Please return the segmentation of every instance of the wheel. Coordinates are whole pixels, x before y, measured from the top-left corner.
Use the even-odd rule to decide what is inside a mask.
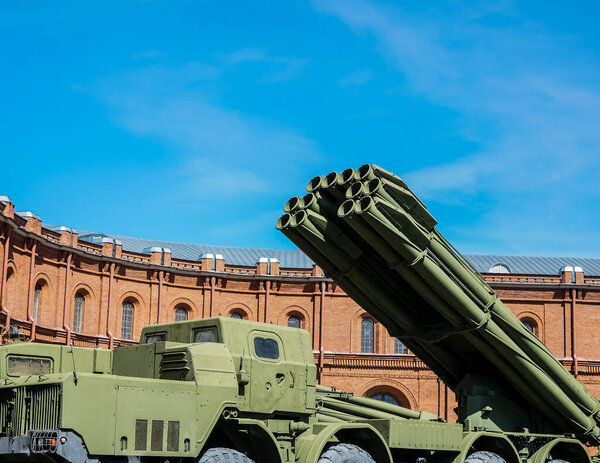
[[[198,463],[253,463],[255,462],[243,454],[237,451],[232,449],[219,447],[215,447],[208,450],[198,461]]]
[[[477,451],[467,456],[464,463],[507,463],[502,457],[497,454],[493,452],[487,451]]]
[[[340,443],[342,444],[334,444],[326,448],[319,458],[318,463],[375,463],[370,454],[356,445]]]

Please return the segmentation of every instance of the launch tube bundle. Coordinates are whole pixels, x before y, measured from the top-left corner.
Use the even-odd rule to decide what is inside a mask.
[[[307,185],[308,194],[290,199],[284,206],[285,214],[278,220],[277,227],[316,263],[353,299],[387,328],[390,335],[397,337],[432,369],[451,389],[456,390],[469,375],[490,378],[509,392],[508,396],[527,411],[533,410],[550,422],[554,431],[574,434],[584,441],[597,445],[600,441],[600,403],[555,358],[543,343],[523,326],[480,276],[435,228],[436,222],[424,205],[399,177],[374,165],[363,165],[357,170],[351,169],[314,178]],[[327,412],[332,418],[351,409],[330,401]]]

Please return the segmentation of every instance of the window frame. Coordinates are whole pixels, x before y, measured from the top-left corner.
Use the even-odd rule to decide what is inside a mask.
[[[163,332],[158,332],[146,333],[145,336],[144,343],[147,344],[155,344],[159,342],[166,342],[167,334],[166,332],[162,331]],[[149,341],[148,337],[149,338],[154,336],[156,336],[156,337],[160,336],[163,338],[158,341],[150,342]]]
[[[294,313],[288,315],[287,320],[286,326],[291,328],[302,329],[303,327],[303,318],[300,316]],[[294,326],[290,325],[290,319],[294,319],[298,320],[298,326]]]
[[[285,359],[284,344],[282,339],[278,336],[276,334],[264,331],[254,331],[250,333],[250,344],[251,350],[253,357],[259,361],[274,364],[283,362]],[[258,355],[256,351],[255,344],[255,338],[260,338],[271,339],[277,343],[278,353],[278,357],[275,359],[263,357]]]
[[[42,282],[38,281],[34,287],[33,313],[33,320],[37,323],[38,321],[41,297],[44,285]]]
[[[126,300],[122,302],[121,321],[121,338],[130,340],[133,339],[133,333],[135,310],[135,303],[130,300]],[[129,337],[124,336],[125,330],[125,323],[126,317],[125,319],[126,304],[129,304],[131,306],[128,324]]]
[[[394,354],[397,355],[407,355],[409,352],[408,348],[400,339],[396,338],[394,338]],[[399,352],[398,345],[399,344],[403,347],[403,351]]]
[[[40,356],[26,355],[14,354],[10,354],[6,356],[6,372],[7,376],[15,377],[26,376],[39,376],[54,373],[54,360],[52,357]],[[33,373],[17,374],[13,374],[9,373],[9,361],[13,358],[35,360],[48,361],[50,365],[50,373]]]
[[[86,298],[82,291],[78,291],[75,295],[73,301],[73,331],[77,333],[83,333],[83,316],[85,308],[85,304]],[[78,299],[81,298],[81,305],[78,309]]]
[[[179,305],[175,307],[174,312],[174,321],[176,322],[180,322],[189,321],[189,309],[182,305]],[[181,312],[185,313],[185,319],[177,320],[178,313],[183,313]]]
[[[360,324],[361,329],[360,334],[360,353],[375,353],[375,322],[373,318],[369,317],[362,317]],[[365,326],[370,325],[371,337],[370,342],[370,350],[365,350],[366,343],[365,338]]]
[[[208,342],[217,343],[222,343],[221,335],[219,327],[215,325],[210,325],[208,326],[198,327],[193,330],[192,331],[191,342],[194,343],[201,343],[201,341],[196,341],[196,336],[200,331],[214,330],[214,331],[216,335],[216,341],[202,341],[202,343]]]

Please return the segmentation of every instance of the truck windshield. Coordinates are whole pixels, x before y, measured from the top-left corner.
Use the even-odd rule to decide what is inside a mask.
[[[219,341],[218,336],[217,327],[208,327],[206,328],[202,328],[194,331],[194,341],[192,341],[196,343],[205,342],[213,342],[218,343]]]
[[[153,333],[146,335],[146,343],[150,344],[159,342],[166,341],[166,334],[164,333]]]
[[[11,376],[34,375],[47,374],[51,373],[52,363],[50,359],[46,358],[25,357],[9,356],[7,359],[7,374]]]

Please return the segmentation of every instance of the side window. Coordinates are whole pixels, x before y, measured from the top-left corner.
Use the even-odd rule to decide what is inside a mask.
[[[266,359],[275,360],[279,358],[279,344],[275,339],[262,337],[254,337],[254,345],[255,353],[257,357]]]
[[[194,331],[194,341],[192,341],[196,343],[207,342],[212,342],[219,343],[217,327],[208,327],[199,329]]]

